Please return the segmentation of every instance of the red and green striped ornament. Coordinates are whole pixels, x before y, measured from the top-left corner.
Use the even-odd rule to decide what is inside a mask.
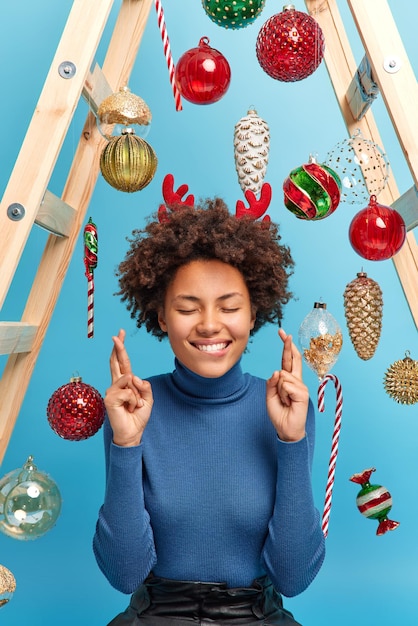
[[[307,220],[320,220],[332,214],[338,206],[340,201],[342,188],[340,179],[337,173],[325,164],[318,164],[313,156],[310,156],[309,162],[293,169],[283,183],[284,201],[286,208],[294,214],[297,218]]]
[[[356,503],[358,509],[362,515],[369,519],[378,520],[379,524],[376,533],[378,535],[385,534],[388,530],[393,530],[399,526],[399,522],[388,519],[388,515],[392,507],[392,498],[390,493],[385,487],[375,484],[370,484],[370,477],[376,468],[371,468],[350,477],[350,481],[361,484],[362,488],[357,494]]]

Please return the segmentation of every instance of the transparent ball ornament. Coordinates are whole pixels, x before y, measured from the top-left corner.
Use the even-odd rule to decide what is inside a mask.
[[[0,531],[10,537],[20,540],[31,540],[39,538],[51,529],[55,524],[60,514],[62,502],[60,492],[57,485],[46,473],[39,471],[33,461],[33,457],[29,456],[24,466],[8,473],[0,481]]]
[[[98,128],[102,136],[109,140],[113,137],[117,137],[122,135],[127,132],[131,132],[143,139],[147,137],[151,128],[152,114],[146,102],[140,97],[131,92],[126,85],[118,91],[105,98],[101,103],[98,108],[96,117]]]
[[[310,368],[317,374],[320,380],[329,372],[336,362],[342,347],[343,342],[342,331],[336,319],[328,312],[326,303],[319,302],[315,302],[313,309],[303,320],[298,333],[299,344],[305,361]]]
[[[378,195],[385,187],[389,178],[390,165],[387,156],[376,143],[363,137],[361,132],[358,128],[355,133],[348,138],[338,143],[327,155],[325,163],[337,173],[340,178],[342,186],[341,195],[341,202],[352,204],[368,202],[370,195]]]

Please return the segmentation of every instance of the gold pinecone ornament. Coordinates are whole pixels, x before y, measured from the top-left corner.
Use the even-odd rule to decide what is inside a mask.
[[[234,137],[234,153],[235,163],[239,184],[243,192],[250,190],[256,194],[260,192],[262,187],[267,168],[269,155],[270,143],[270,137],[268,124],[258,115],[256,109],[249,109],[246,116],[240,119],[235,126]]]
[[[345,315],[350,338],[356,352],[361,359],[366,360],[372,358],[376,350],[380,337],[382,325],[383,303],[382,291],[377,282],[367,276],[366,272],[359,272],[356,279],[347,284],[344,294],[344,301]]]
[[[388,369],[384,378],[384,386],[387,394],[398,403],[410,405],[418,402],[418,361],[413,360],[409,355],[409,351],[406,351],[404,359],[396,361]]]

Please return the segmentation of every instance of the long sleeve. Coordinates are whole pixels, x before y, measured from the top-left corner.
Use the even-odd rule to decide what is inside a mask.
[[[293,444],[281,442],[268,416],[265,404],[265,380],[242,373],[239,363],[221,378],[202,378],[178,364],[174,373],[150,378],[154,397],[153,411],[139,447],[121,448],[112,443],[111,425],[105,421],[106,488],[104,502],[100,510],[94,540],[94,550],[99,567],[113,586],[124,593],[132,593],[152,569],[154,575],[177,580],[225,581],[229,587],[249,586],[256,577],[269,574],[276,589],[285,595],[296,595],[308,586],[318,571],[324,556],[324,541],[311,490],[311,468],[314,438],[314,417],[312,405],[309,413],[306,439]]]
[[[311,481],[311,470],[314,442],[314,413],[312,403],[310,403],[307,424],[307,432],[304,439],[295,443],[286,443],[277,439],[278,468],[274,509],[268,528],[268,533],[264,546],[262,556],[266,570],[276,588],[285,596],[294,596],[305,590],[316,576],[323,562],[325,555],[325,543],[318,512],[314,504]]]
[[[132,593],[149,573],[156,561],[153,537],[149,516],[144,505],[142,449],[141,445],[130,448],[121,448],[112,443],[112,435],[110,425],[106,419],[104,430],[106,466],[106,488],[104,502],[99,512],[93,543],[94,552],[98,565],[112,586],[124,593]]]

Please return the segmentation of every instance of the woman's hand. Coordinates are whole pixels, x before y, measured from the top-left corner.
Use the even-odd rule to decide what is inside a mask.
[[[127,447],[137,445],[141,442],[142,435],[150,417],[153,403],[152,389],[150,383],[142,380],[133,374],[129,357],[124,344],[125,336],[125,330],[120,330],[118,335],[112,338],[114,344],[110,359],[110,366],[112,385],[107,389],[104,401],[109,419],[113,432],[113,440],[116,445]]]
[[[292,340],[292,336],[286,334],[284,330],[280,328],[279,335],[283,342],[282,367],[281,371],[275,371],[267,382],[266,393],[267,411],[280,439],[289,442],[301,440],[305,435],[305,429],[309,400],[309,392],[302,379],[302,357]]]

